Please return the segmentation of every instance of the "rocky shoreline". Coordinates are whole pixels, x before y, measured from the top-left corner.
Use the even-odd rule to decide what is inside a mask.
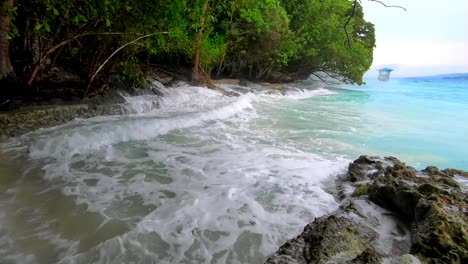
[[[456,179],[468,177],[468,172],[452,169],[441,170],[432,166],[420,171],[406,165],[394,157],[383,158],[362,156],[349,165],[348,172],[339,179],[337,196],[341,201],[341,208],[332,214],[318,218],[312,223],[306,226],[300,235],[281,246],[275,254],[269,257],[266,263],[270,264],[289,263],[442,263],[468,263],[468,197],[466,193],[466,186],[460,186]]]
[[[15,106],[14,110],[0,111],[0,138],[16,137],[36,129],[59,125],[63,124],[77,118],[89,118],[104,115],[115,115],[132,114],[134,111],[125,107],[125,96],[146,95],[161,95],[158,89],[165,86],[160,81],[154,80],[149,85],[143,89],[134,89],[122,88],[105,92],[97,95],[91,98],[79,99],[72,101],[57,100],[53,101],[43,101],[33,104],[26,104],[19,102],[20,106]],[[156,108],[159,106],[155,105],[152,107]]]
[[[142,95],[151,95],[162,96],[160,88],[175,88],[188,82],[181,77],[175,78],[160,73],[156,74],[154,73],[148,76],[151,80],[149,85],[141,89],[130,89],[121,85],[117,85],[119,88],[98,94],[91,98],[79,99],[70,102],[61,100],[49,101],[43,101],[36,104],[24,104],[18,103],[14,110],[0,111],[0,141],[2,138],[15,137],[27,133],[36,129],[59,125],[63,124],[77,118],[89,118],[104,115],[115,115],[134,114],[136,112],[126,107],[126,102],[125,95],[131,96]],[[213,80],[213,84],[209,88],[228,96],[238,96],[243,93],[255,90],[267,90],[273,93],[281,93],[286,87],[282,84],[260,83],[254,83],[243,80],[235,79],[222,79],[220,80]],[[223,85],[233,86],[239,89],[227,90],[222,88]],[[156,101],[152,108],[158,108]]]

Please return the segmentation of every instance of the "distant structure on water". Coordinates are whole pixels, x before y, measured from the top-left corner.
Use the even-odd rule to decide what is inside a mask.
[[[382,68],[378,70],[379,72],[378,80],[379,79],[381,81],[388,81],[390,76],[390,72],[394,71],[392,70],[394,69],[386,68]]]

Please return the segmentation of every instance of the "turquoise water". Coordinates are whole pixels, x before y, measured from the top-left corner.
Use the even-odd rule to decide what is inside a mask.
[[[430,165],[468,169],[468,83],[464,81],[433,79],[394,79],[388,82],[367,80],[367,86],[325,85],[309,82],[292,85],[283,96],[257,86],[250,89],[227,85],[223,88],[241,92],[240,97],[227,97],[209,89],[182,84],[171,88],[159,87],[164,97],[152,95],[128,96],[123,106],[130,114],[119,116],[104,116],[88,119],[78,119],[60,126],[38,130],[0,143],[0,175],[7,175],[0,178],[0,263],[261,263],[283,243],[299,234],[307,223],[338,208],[339,204],[333,194],[335,177],[345,172],[348,164],[362,154],[398,157],[409,165],[421,168]]]
[[[374,155],[391,155],[399,158],[409,164],[420,168],[430,165],[435,165],[443,168],[450,167],[468,170],[468,81],[424,78],[396,79],[386,82],[381,82],[377,80],[367,80],[367,85],[361,87],[351,86],[336,89],[337,95],[324,98],[313,98],[307,99],[302,103],[313,105],[318,112],[323,111],[329,113],[323,123],[323,127],[332,127],[331,139],[336,136],[342,141],[352,145],[349,149],[338,150],[354,157],[360,153],[365,153]],[[317,118],[315,113],[310,121]],[[326,133],[322,133],[322,137],[327,137]]]

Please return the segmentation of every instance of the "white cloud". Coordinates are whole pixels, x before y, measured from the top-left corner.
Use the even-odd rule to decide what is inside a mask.
[[[377,46],[374,52],[374,61],[373,65],[390,64],[424,65],[443,65],[447,66],[452,65],[468,65],[468,41],[451,42],[447,41],[406,41],[402,40],[398,41],[387,41],[377,41]]]
[[[398,65],[399,69],[392,73],[393,76],[426,75],[453,72],[468,72],[468,15],[468,0],[450,0],[450,4],[439,0],[385,0],[385,4],[405,6],[407,12],[397,8],[386,8],[375,2],[362,0],[366,19],[375,24],[376,28],[377,47],[374,51],[374,57],[373,70],[381,66]]]

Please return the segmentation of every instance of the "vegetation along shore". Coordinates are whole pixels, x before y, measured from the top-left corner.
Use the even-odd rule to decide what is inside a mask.
[[[362,75],[372,64],[372,52],[375,45],[374,27],[371,23],[364,20],[362,7],[358,1],[333,0],[329,1],[274,1],[270,0],[252,1],[241,0],[229,1],[182,0],[170,1],[24,1],[3,0],[0,15],[1,26],[0,31],[0,103],[4,109],[9,101],[19,98],[29,101],[46,100],[53,98],[72,100],[78,98],[90,97],[114,88],[118,83],[131,87],[144,87],[147,83],[147,72],[152,68],[179,72],[194,84],[205,84],[212,85],[211,78],[231,77],[247,79],[253,81],[288,82],[305,79],[314,74],[320,73],[354,83],[362,84]]]

